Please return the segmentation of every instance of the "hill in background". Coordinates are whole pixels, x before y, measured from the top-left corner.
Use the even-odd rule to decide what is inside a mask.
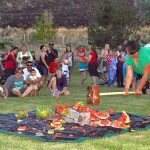
[[[57,28],[61,26],[69,28],[89,25],[93,20],[95,9],[99,2],[99,0],[1,0],[0,3],[0,27],[5,27],[9,25],[13,27],[21,27],[25,28],[32,27],[32,25],[34,25],[36,20],[40,14],[44,12],[44,10],[47,10],[52,13],[52,14],[54,18],[54,24]]]

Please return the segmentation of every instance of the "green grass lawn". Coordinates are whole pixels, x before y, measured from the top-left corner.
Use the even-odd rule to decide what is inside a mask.
[[[109,138],[102,138],[90,140],[78,143],[65,143],[41,142],[31,138],[4,134],[0,133],[0,150],[53,150],[51,149],[58,150],[60,149],[65,150],[93,150],[97,149],[98,150],[102,149],[103,150],[150,150],[150,130],[148,131],[144,131],[128,133],[123,134]],[[0,99],[0,113],[16,112],[20,110],[25,110],[30,111],[35,109],[39,106],[49,106],[53,107],[58,103],[64,104],[63,103],[67,102],[71,105],[78,100],[83,100],[86,104],[86,87],[80,87],[79,84],[80,81],[79,74],[75,73],[74,77],[72,75],[69,91],[70,89],[71,95],[66,98],[62,97],[57,101],[50,95],[47,88],[43,88],[39,97],[16,98]],[[147,115],[150,110],[150,98],[146,95],[136,96],[132,95],[127,97],[121,96],[117,96],[101,97],[101,101],[99,106],[95,106],[93,107],[102,111],[107,112],[109,108],[113,108],[117,112],[124,110],[128,112],[136,114]],[[101,89],[101,92],[117,91],[121,91],[124,89],[113,88],[109,88],[104,85]],[[90,86],[90,79],[88,78],[85,84]]]

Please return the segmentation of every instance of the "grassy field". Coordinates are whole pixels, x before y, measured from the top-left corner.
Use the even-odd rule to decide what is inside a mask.
[[[99,149],[106,150],[131,150],[129,149],[136,150],[150,150],[150,130],[148,131],[144,131],[128,133],[116,136],[109,138],[102,138],[90,140],[78,143],[65,143],[41,142],[30,138],[4,134],[0,133],[0,150],[57,150],[70,150],[68,149],[75,150],[101,150]],[[75,75],[71,77],[70,89],[71,93],[70,97],[65,98],[61,98],[57,101],[50,95],[47,88],[42,89],[40,97],[28,97],[20,99],[21,98],[16,98],[0,99],[0,113],[16,112],[20,110],[25,110],[30,111],[34,109],[38,106],[53,106],[57,103],[63,103],[67,102],[71,105],[74,101],[81,100],[86,103],[85,99],[86,95],[86,87],[80,87],[79,84],[80,81],[79,74],[76,73]],[[99,106],[95,106],[95,108],[103,111],[107,112],[109,108],[113,108],[117,112],[124,110],[131,113],[138,114],[147,115],[148,112],[150,112],[150,97],[145,95],[139,96],[134,96],[132,95],[127,97],[121,96],[101,97],[101,101]],[[121,91],[124,89],[113,88],[109,88],[104,86],[101,88],[101,92],[116,91]],[[85,84],[90,86],[90,79],[88,78]]]

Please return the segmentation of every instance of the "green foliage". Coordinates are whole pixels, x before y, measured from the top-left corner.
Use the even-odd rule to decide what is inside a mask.
[[[150,0],[135,0],[135,4],[138,10],[139,15],[141,16],[143,26],[144,25],[150,25]]]
[[[44,12],[39,19],[38,19],[36,24],[34,28],[35,28],[36,32],[36,33],[33,34],[32,39],[36,41],[44,42],[48,42],[50,40],[54,38],[56,31],[53,26],[52,16],[49,15],[48,11],[45,10]]]
[[[131,37],[131,35],[137,38],[138,38],[136,34],[138,30],[138,20],[136,17],[136,11],[133,5],[131,5],[128,1],[120,0],[121,1],[115,0],[101,0],[100,4],[97,9],[95,17],[95,22],[88,28],[88,32],[89,44],[92,44],[100,47],[104,46],[105,43],[111,43],[109,44],[113,47],[116,47],[118,44],[123,43]]]

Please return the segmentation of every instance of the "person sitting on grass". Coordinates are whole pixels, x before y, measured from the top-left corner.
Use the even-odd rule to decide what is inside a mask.
[[[33,67],[32,66],[32,61],[28,61],[27,63],[26,61],[26,67],[27,68],[23,69],[24,75],[23,76],[26,84],[29,85],[37,85],[38,83],[38,87],[37,94],[39,91],[43,86],[43,81],[41,75],[38,70],[37,68]],[[36,78],[38,79],[34,80],[29,80],[28,76],[29,77],[31,75],[32,69],[34,69],[36,73]]]
[[[37,83],[36,83],[36,80],[40,79],[39,78],[37,74],[36,73],[35,69],[31,69],[31,73],[28,78],[30,82],[33,82],[31,83],[35,82],[35,83],[36,84],[30,84],[29,88],[32,87],[31,97],[32,96],[34,96],[32,95],[37,96],[37,92],[39,84]]]
[[[26,88],[24,83],[23,72],[22,68],[18,68],[16,71],[16,74],[15,75],[11,75],[6,81],[4,85],[4,90],[6,94],[7,98],[9,95],[10,97],[14,96],[23,97],[27,96],[32,90],[32,88]]]
[[[61,70],[59,69],[56,70],[56,75],[53,77],[52,78],[49,84],[49,86],[48,86],[53,93],[51,94],[54,96],[56,96],[56,98],[60,98],[58,97],[62,95],[63,96],[68,96],[69,94],[69,92],[67,86],[67,79],[65,75],[63,75]]]

